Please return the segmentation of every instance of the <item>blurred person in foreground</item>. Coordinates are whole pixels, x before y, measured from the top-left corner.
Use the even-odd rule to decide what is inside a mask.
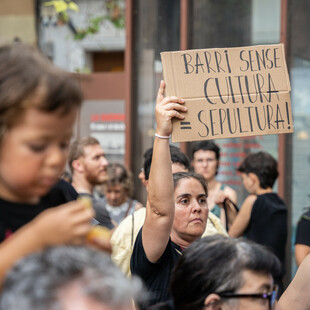
[[[132,310],[133,306],[132,299],[138,297],[142,292],[142,287],[141,282],[137,279],[129,280],[115,267],[108,256],[103,253],[88,247],[76,246],[61,246],[59,247],[49,248],[41,252],[34,254],[28,256],[19,261],[12,269],[5,280],[2,293],[0,299],[0,308],[8,310],[100,310]]]
[[[310,254],[310,208],[308,208],[308,210],[304,213],[302,215],[299,219],[297,225],[295,241],[295,258],[297,266],[299,266],[303,260],[307,257],[308,254]]]
[[[82,244],[86,242],[86,238],[91,229],[91,222],[94,212],[79,201],[68,202],[64,189],[60,183],[70,185],[59,179],[65,166],[69,142],[73,132],[73,128],[82,100],[82,94],[77,80],[70,74],[63,71],[55,66],[35,48],[23,43],[14,43],[0,46],[0,243],[0,287],[5,274],[15,261],[28,254],[42,249],[47,246],[66,244]]]
[[[277,292],[277,288],[274,284],[273,277],[277,276],[281,269],[280,263],[276,256],[263,246],[246,239],[236,239],[217,235],[204,238],[194,242],[184,251],[172,273],[170,286],[171,298],[169,302],[150,307],[150,310],[170,309],[185,310],[204,310],[202,309],[219,310],[270,310],[275,308]]]
[[[279,300],[279,310],[310,310],[310,297],[309,293],[310,289],[310,255],[307,255],[305,259],[301,263],[293,279],[288,287],[284,292]]]

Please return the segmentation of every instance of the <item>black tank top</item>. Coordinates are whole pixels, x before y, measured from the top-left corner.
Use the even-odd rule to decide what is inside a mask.
[[[287,209],[285,204],[281,198],[275,193],[265,193],[267,194],[258,195],[252,209],[250,222],[245,232],[245,237],[270,248],[272,252],[281,260],[283,275],[285,271],[285,249],[287,237]]]

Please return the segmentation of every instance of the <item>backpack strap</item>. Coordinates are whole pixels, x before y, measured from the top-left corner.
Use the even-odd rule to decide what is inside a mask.
[[[239,209],[237,205],[232,201],[228,198],[225,198],[223,205],[224,205],[225,220],[226,224],[226,231],[228,232],[229,229],[228,224],[228,217],[227,210],[227,206],[230,207],[228,204],[229,204],[234,207],[234,208],[237,214],[239,211]]]

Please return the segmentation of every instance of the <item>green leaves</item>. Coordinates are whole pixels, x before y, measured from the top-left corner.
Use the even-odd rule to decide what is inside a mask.
[[[100,25],[105,18],[104,16],[96,16],[98,17],[91,18],[88,23],[88,26],[84,29],[78,29],[76,34],[74,35],[74,39],[76,40],[80,40],[84,39],[87,35],[92,34],[98,33],[100,28]]]
[[[78,6],[75,2],[71,1],[59,0],[55,0],[51,1],[48,1],[43,3],[44,6],[54,6],[55,11],[57,14],[62,13],[66,13],[69,9],[76,12],[80,11]]]

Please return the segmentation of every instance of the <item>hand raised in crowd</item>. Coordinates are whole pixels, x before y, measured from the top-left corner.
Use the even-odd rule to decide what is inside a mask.
[[[183,99],[173,96],[164,97],[165,83],[164,81],[161,81],[156,100],[155,114],[157,126],[156,133],[162,136],[169,136],[172,132],[172,118],[183,119],[186,117],[179,112],[186,112],[187,108],[183,105],[185,101]]]
[[[172,132],[172,118],[181,119],[185,119],[181,112],[186,112],[187,108],[183,106],[184,100],[174,96],[164,97],[165,83],[161,81],[157,97],[155,111],[156,123],[157,125],[154,144],[152,162],[150,171],[148,191],[147,209],[146,218],[143,227],[142,234],[144,250],[149,261],[155,262],[160,258],[166,247],[170,237],[171,229],[174,218],[174,190],[172,174],[170,150],[169,149],[169,137]]]

